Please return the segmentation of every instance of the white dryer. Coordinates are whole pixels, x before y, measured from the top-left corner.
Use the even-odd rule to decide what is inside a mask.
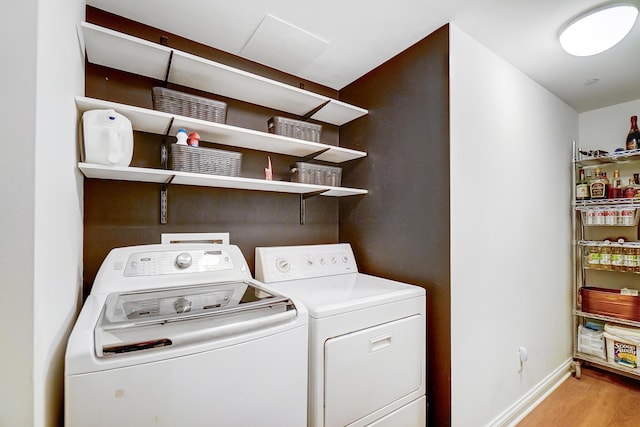
[[[359,273],[350,244],[321,245],[256,248],[256,279],[268,284],[269,288],[298,299],[307,307],[309,314],[309,412],[308,427],[374,426],[379,427],[413,427],[426,425],[426,291],[420,287]]]
[[[303,305],[264,287],[252,279],[244,257],[236,246],[211,244],[173,244],[138,246],[111,250],[103,263],[68,341],[65,370],[65,427],[172,426],[280,426],[299,427],[306,422],[308,315]]]

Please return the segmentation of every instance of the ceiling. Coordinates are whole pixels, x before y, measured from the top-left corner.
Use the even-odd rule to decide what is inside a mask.
[[[609,51],[590,57],[573,57],[562,50],[557,40],[558,30],[575,16],[607,2],[596,0],[443,0],[330,0],[316,1],[286,0],[240,0],[232,1],[210,0],[87,0],[87,4],[261,63],[338,90],[412,45],[446,23],[453,24],[538,82],[580,113],[640,98],[640,21],[636,23],[629,36]],[[640,4],[640,0],[627,0],[626,3]]]

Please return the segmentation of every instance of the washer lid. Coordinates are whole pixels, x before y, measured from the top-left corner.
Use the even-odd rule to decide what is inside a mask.
[[[290,299],[244,281],[207,284],[185,287],[179,287],[109,294],[103,308],[94,333],[95,337],[96,355],[100,357],[156,348],[190,343],[244,332],[284,321],[295,317],[297,312],[293,303]]]
[[[425,295],[426,291],[421,287],[361,273],[346,274],[290,281],[268,284],[269,288],[293,298],[299,299],[308,310],[311,317],[317,318],[335,315],[345,312]]]

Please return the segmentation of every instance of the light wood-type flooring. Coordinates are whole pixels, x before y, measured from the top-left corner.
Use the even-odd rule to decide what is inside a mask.
[[[517,427],[552,427],[556,426],[569,427],[640,427],[640,380],[630,378],[589,367],[583,367],[581,379],[570,377],[555,390],[538,406],[519,423]]]

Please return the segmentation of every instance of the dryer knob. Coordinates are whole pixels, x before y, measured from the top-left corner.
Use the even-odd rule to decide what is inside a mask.
[[[185,269],[192,265],[192,258],[190,254],[185,252],[179,254],[176,258],[175,263],[177,267],[181,269]]]

